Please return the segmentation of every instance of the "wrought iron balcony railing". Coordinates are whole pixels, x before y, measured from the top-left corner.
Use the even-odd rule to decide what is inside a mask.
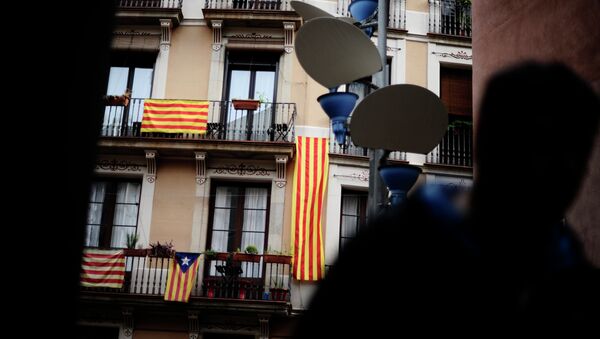
[[[388,28],[402,30],[406,30],[406,0],[388,0],[389,6],[388,11],[389,15]],[[343,16],[351,16],[348,8],[352,0],[337,0],[337,14]]]
[[[473,166],[473,153],[472,128],[469,124],[465,126],[449,126],[448,130],[441,140],[439,145],[431,152],[427,155],[426,160],[428,163],[437,164],[471,167]]]
[[[471,14],[471,1],[465,0],[429,0],[429,32],[431,33],[470,38],[471,36],[471,25],[472,21]]]
[[[244,10],[279,11],[291,11],[293,10],[290,5],[290,0],[206,0],[205,5],[205,9],[221,9]]]
[[[117,0],[116,2],[118,7],[123,8],[134,8],[138,9],[149,8],[171,8],[178,9],[182,7],[183,0]]]
[[[207,130],[206,134],[168,133],[149,133],[141,132],[144,104],[144,99],[130,99],[129,106],[106,106],[101,131],[101,137],[158,137],[192,139],[227,140],[244,140],[270,142],[294,142],[294,125],[296,114],[296,105],[292,103],[278,103],[262,102],[256,110],[235,109],[230,101],[209,101]]]
[[[350,137],[347,137],[345,145],[339,145],[336,141],[333,133],[330,127],[329,151],[330,153],[343,155],[360,156],[370,158],[371,154],[371,150],[363,147],[354,145]],[[389,153],[388,159],[393,160],[406,161],[407,157],[406,152],[401,152],[397,151]]]
[[[282,255],[259,255],[237,254],[233,255],[231,260],[227,260],[228,253],[217,253],[214,258],[207,259],[204,254],[199,258],[200,264],[191,293],[191,298],[213,298],[247,300],[259,300],[281,302],[285,303],[290,301],[291,268],[291,257]],[[166,257],[156,257],[148,255],[137,250],[126,251],[125,274],[123,288],[87,287],[81,287],[82,291],[90,292],[163,297],[165,293],[171,259]],[[226,267],[235,267],[236,271],[224,269]],[[237,272],[232,275],[228,272]]]

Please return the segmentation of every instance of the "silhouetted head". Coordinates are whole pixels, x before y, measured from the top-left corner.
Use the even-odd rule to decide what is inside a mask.
[[[599,123],[600,101],[589,85],[563,64],[544,64],[529,62],[505,70],[492,77],[488,84],[482,101],[476,135],[476,199],[485,199],[473,204],[498,204],[499,211],[505,208],[527,212],[543,212],[545,217],[556,218],[562,216],[576,195],[587,167],[587,162]]]

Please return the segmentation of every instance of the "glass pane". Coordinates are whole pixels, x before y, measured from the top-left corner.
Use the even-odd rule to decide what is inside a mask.
[[[104,182],[95,182],[91,185],[89,202],[103,202],[106,188],[106,183]]]
[[[235,99],[248,99],[250,84],[250,71],[246,70],[231,70],[231,77],[229,85],[229,96],[228,100]]]
[[[254,98],[266,102],[274,102],[273,97],[275,86],[275,71],[256,71],[256,72]]]
[[[117,196],[116,203],[132,203],[139,204],[139,200],[141,187],[141,183],[125,182],[127,183],[118,183],[117,190]]]
[[[108,85],[106,95],[120,95],[124,94],[127,86],[127,82],[128,78],[129,68],[125,67],[111,67],[110,69]]]
[[[216,188],[215,199],[215,207],[221,207],[229,208],[237,206],[237,200],[239,196],[239,188],[233,187],[222,186]]]
[[[137,224],[138,209],[138,205],[116,204],[115,208],[113,225],[118,225],[122,226],[125,225],[132,226],[136,226]]]
[[[343,197],[342,208],[342,214],[347,215],[353,215],[355,216],[359,214],[358,208],[359,206],[359,197],[355,195],[344,195]]]
[[[111,247],[118,248],[126,248],[127,246],[127,234],[135,232],[135,227],[122,227],[114,226],[112,232]]]
[[[91,225],[87,225],[86,230],[86,234],[85,239],[84,246],[91,247],[98,247],[99,243],[99,232],[100,228],[99,226]]]
[[[152,78],[153,74],[153,69],[149,68],[135,68],[134,73],[133,85],[132,92],[132,98],[149,98],[151,95]]]
[[[341,235],[343,237],[355,237],[358,223],[358,217],[348,216],[342,216],[342,220]]]

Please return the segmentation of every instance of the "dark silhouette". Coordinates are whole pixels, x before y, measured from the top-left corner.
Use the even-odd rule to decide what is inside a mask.
[[[600,286],[597,272],[584,257],[577,239],[564,222],[564,214],[578,191],[599,123],[600,101],[588,85],[563,65],[527,63],[506,70],[492,77],[482,102],[476,140],[476,179],[472,193],[471,214],[461,219],[440,189],[433,186],[422,186],[397,209],[387,211],[370,225],[343,251],[315,294],[309,309],[300,320],[296,334],[298,338],[329,337],[399,337],[403,334],[418,338],[436,335],[485,338],[498,335],[516,337],[526,334],[555,334],[562,331],[589,331],[600,318]]]

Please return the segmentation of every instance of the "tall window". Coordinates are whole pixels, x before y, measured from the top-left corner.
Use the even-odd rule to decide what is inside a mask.
[[[342,192],[340,234],[340,250],[341,252],[348,242],[355,238],[361,226],[365,224],[366,220],[366,212],[368,192],[343,189]]]
[[[210,244],[206,247],[218,252],[231,252],[239,249],[243,251],[247,246],[252,245],[258,249],[259,254],[263,254],[266,244],[266,240],[270,199],[269,191],[271,185],[263,184],[253,184],[231,183],[222,182],[214,184],[211,203],[212,217]]]
[[[264,140],[265,136],[259,133],[265,133],[271,126],[274,119],[275,109],[270,103],[274,102],[276,97],[277,71],[280,54],[276,53],[241,51],[229,51],[227,55],[227,66],[226,73],[227,79],[224,89],[224,97],[229,101],[233,99],[253,99],[262,101],[260,107],[256,110],[236,110],[231,107],[223,107],[221,119],[227,132],[227,138],[231,140]]]
[[[105,180],[93,182],[92,185],[89,199],[87,225],[86,230],[85,246],[94,247],[102,247],[125,248],[127,236],[136,232],[139,209],[141,186],[141,182],[136,181]]]
[[[116,52],[111,55],[111,62],[109,70],[109,75],[106,93],[108,95],[123,95],[127,89],[131,90],[131,98],[137,98],[142,99],[151,97],[153,69],[156,58],[156,53],[130,52],[126,53],[120,52]],[[131,100],[129,107],[110,106],[105,108],[105,112],[103,126],[103,135],[110,136],[115,136],[124,135],[131,130],[132,123],[141,121],[143,110],[143,100]]]
[[[439,162],[445,164],[465,166],[472,166],[472,71],[469,69],[457,68],[453,68],[442,66],[440,70],[440,97],[449,114],[449,122],[448,131],[440,143],[439,150]]]

